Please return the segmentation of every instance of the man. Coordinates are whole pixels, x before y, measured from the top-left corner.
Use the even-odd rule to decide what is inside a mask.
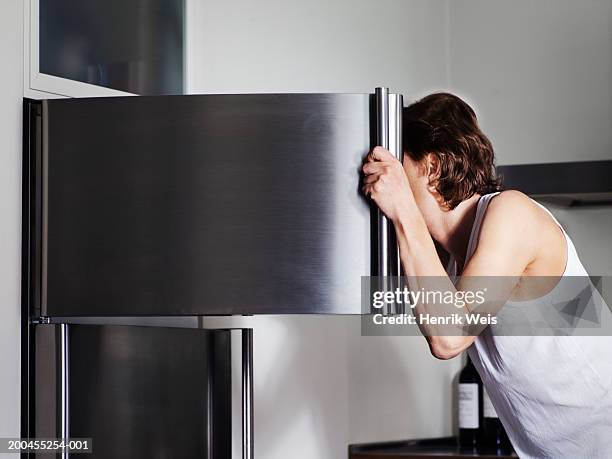
[[[413,289],[413,282],[428,284],[425,279],[440,278],[445,288],[458,291],[467,288],[470,278],[480,279],[484,276],[495,276],[496,297],[501,305],[515,303],[528,307],[537,299],[555,293],[561,280],[570,276],[587,276],[571,240],[548,211],[519,191],[500,191],[499,182],[495,175],[493,147],[479,127],[475,113],[463,100],[451,94],[441,93],[428,96],[405,109],[403,121],[404,154],[402,163],[383,148],[377,147],[370,153],[364,166],[364,191],[394,224],[404,271]],[[496,336],[494,326],[489,324],[470,336],[448,336],[422,327],[433,356],[449,360],[467,349],[516,450],[521,457],[612,457],[612,338],[577,336]],[[434,241],[450,255],[461,278],[455,287],[438,255]],[[535,276],[554,281],[530,283],[523,280]],[[414,313],[427,313],[431,307],[420,303]],[[461,308],[469,314],[470,305]]]

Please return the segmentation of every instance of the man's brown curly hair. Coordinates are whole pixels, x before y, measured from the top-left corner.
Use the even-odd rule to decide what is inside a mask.
[[[436,156],[439,164],[438,176],[434,186],[448,207],[453,210],[458,204],[476,194],[484,194],[501,190],[501,181],[495,174],[494,159],[494,151],[491,143],[480,129],[475,113],[469,105],[457,96],[447,93],[434,93],[403,109],[403,143],[404,153],[414,160],[419,161],[430,153]]]

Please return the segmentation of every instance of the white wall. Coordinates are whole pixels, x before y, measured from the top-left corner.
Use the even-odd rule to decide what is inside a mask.
[[[19,420],[20,368],[20,263],[21,219],[21,131],[22,121],[21,114],[22,80],[22,45],[23,37],[22,0],[3,0],[0,4],[0,55],[2,59],[3,69],[0,75],[0,279],[0,437],[18,437],[20,428]]]
[[[452,89],[476,105],[483,127],[493,142],[500,164],[580,160],[608,159],[612,157],[612,2],[607,0],[450,0],[450,80]]]
[[[424,337],[360,337],[359,320],[355,320],[349,336],[349,443],[376,442],[390,440],[447,436],[453,433],[455,414],[454,389],[453,380],[460,369],[461,362],[459,358],[444,362],[432,358]]]
[[[193,1],[195,15],[190,16],[189,86],[192,93],[297,92],[372,92],[375,86],[388,86],[410,100],[447,86],[446,0],[440,0],[312,0],[307,2],[279,0],[236,0],[224,2]],[[255,447],[257,456],[267,458],[345,458],[348,443],[451,434],[451,382],[460,362],[438,362],[430,356],[423,339],[415,337],[397,338],[361,337],[358,317],[305,316],[289,317],[253,317],[255,344]]]
[[[484,130],[491,138],[500,164],[612,159],[612,2],[608,0],[451,0],[449,30],[450,52],[450,88],[474,104]],[[566,209],[549,206],[572,237],[582,260],[592,275],[612,275],[612,210],[610,206]]]
[[[193,1],[194,23],[189,61],[190,93],[233,92],[370,92],[374,87],[385,85],[410,97],[440,88],[446,84],[445,0],[336,0],[332,1],[316,0],[307,2],[294,0],[232,0],[224,2]]]

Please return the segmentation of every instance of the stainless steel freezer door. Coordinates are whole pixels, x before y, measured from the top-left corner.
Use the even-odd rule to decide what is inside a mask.
[[[358,175],[363,158],[371,146],[373,96],[366,94],[284,94],[276,95],[218,95],[57,100],[42,101],[42,194],[43,208],[41,314],[48,316],[106,316],[289,313],[360,313],[360,277],[371,273],[371,209],[359,193]]]
[[[130,326],[82,325],[34,325],[34,364],[30,389],[33,393],[29,436],[35,437],[61,437],[65,434],[72,438],[92,438],[92,458],[131,458],[201,457],[210,459],[231,457],[231,352],[230,331]],[[62,348],[62,336],[66,337],[66,347]],[[61,390],[64,383],[67,392]],[[62,368],[66,374],[62,379]]]

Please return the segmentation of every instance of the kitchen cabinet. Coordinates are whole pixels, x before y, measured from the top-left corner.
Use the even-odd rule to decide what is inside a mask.
[[[98,0],[83,2],[79,0],[24,0],[24,95],[28,97],[45,98],[70,97],[99,97],[138,94],[142,95],[179,94],[187,92],[187,23],[193,7],[193,0],[144,0],[136,2],[125,2],[121,0]]]

